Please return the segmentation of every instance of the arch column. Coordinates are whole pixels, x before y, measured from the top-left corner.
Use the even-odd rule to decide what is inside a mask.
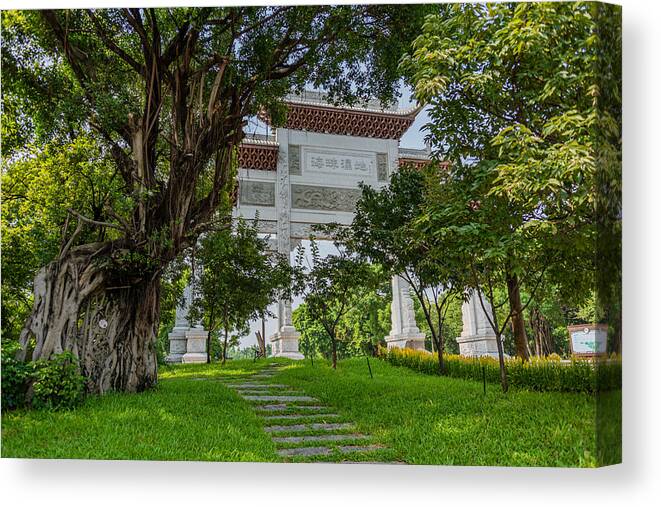
[[[291,195],[289,171],[288,136],[285,129],[279,129],[277,135],[280,141],[280,148],[277,165],[276,192],[277,231],[276,235],[277,247],[278,252],[290,258],[291,244]],[[300,335],[292,324],[292,302],[288,300],[279,300],[278,305],[278,331],[270,337],[273,357],[287,357],[293,359],[305,359],[299,351],[298,346]]]
[[[394,275],[391,280],[392,288],[391,319],[391,330],[389,335],[385,339],[389,349],[393,347],[419,349],[424,350],[425,334],[421,332],[416,323],[413,301],[410,294],[410,285],[405,279],[398,275]]]
[[[192,281],[189,281],[185,287],[184,292],[184,302],[176,307],[175,326],[168,336],[169,340],[169,353],[165,360],[169,363],[206,363],[207,357],[206,343],[208,334],[201,324],[197,323],[192,326],[188,319],[188,313],[192,304]]]
[[[466,356],[487,356],[498,357],[497,339],[478,297],[477,291],[473,290],[470,295],[469,300],[462,305],[462,319],[463,327],[461,335],[456,339],[459,346],[460,354]],[[480,294],[485,309],[490,312],[492,311],[490,303]]]

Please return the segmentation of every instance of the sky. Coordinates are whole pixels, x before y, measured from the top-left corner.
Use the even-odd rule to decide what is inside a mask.
[[[400,142],[400,146],[404,148],[414,148],[421,149],[425,147],[424,142],[424,134],[420,129],[430,120],[426,110],[422,110],[418,115],[412,125],[404,134]],[[240,348],[246,348],[257,344],[255,332],[261,329],[261,321],[256,321],[252,323],[249,335],[241,338],[240,344]],[[269,337],[277,331],[277,318],[271,318],[266,320],[265,325],[267,344],[269,343]],[[332,242],[326,241],[318,241],[319,250],[321,255],[325,256],[336,251]],[[410,90],[402,89],[402,97],[399,102],[400,108],[407,108],[412,106]],[[303,302],[301,297],[294,298],[292,307],[295,309]],[[306,253],[309,254],[310,241],[303,241],[303,245],[306,249]],[[272,313],[277,315],[277,305],[273,305],[269,308]],[[296,253],[295,249],[291,254],[291,262],[294,263]]]

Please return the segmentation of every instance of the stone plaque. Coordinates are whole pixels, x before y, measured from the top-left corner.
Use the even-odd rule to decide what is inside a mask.
[[[275,184],[271,182],[250,181],[242,180],[240,186],[240,203],[245,205],[268,206],[275,206]]]
[[[316,149],[308,149],[304,151],[304,168],[306,172],[340,175],[348,175],[360,177],[369,177],[375,175],[376,167],[375,155],[362,152],[353,152],[344,150]]]
[[[357,189],[328,187],[292,184],[291,188],[292,208],[353,212],[357,201],[361,195],[361,190]]]
[[[387,157],[387,153],[376,153],[377,171],[377,179],[380,181],[387,181],[388,177]]]
[[[288,151],[289,171],[290,175],[301,175],[300,149],[300,145],[291,145],[291,143],[288,147]]]

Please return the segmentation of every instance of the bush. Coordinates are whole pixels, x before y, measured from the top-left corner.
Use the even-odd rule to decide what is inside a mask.
[[[77,358],[70,352],[63,352],[49,361],[37,361],[32,364],[34,369],[32,389],[33,393],[31,403],[34,408],[41,409],[70,409],[82,402],[84,393],[85,383],[84,377],[79,373]]]
[[[2,376],[1,380],[2,410],[13,409],[24,405],[26,401],[26,395],[31,373],[31,369],[29,365],[21,361],[16,360],[15,356],[19,349],[18,343],[14,342],[9,342],[3,345],[1,355],[1,370]]]
[[[78,359],[69,351],[55,356],[51,361],[41,360],[33,362],[24,362],[14,359],[18,349],[18,344],[11,342],[2,347],[2,410],[14,409],[29,405],[38,409],[66,409],[74,407],[83,400],[85,385],[84,377],[78,373]]]
[[[516,358],[505,359],[510,386],[537,391],[585,392],[592,393],[621,388],[621,360],[616,357],[596,362],[589,359],[573,358],[568,362],[562,362],[558,355],[545,358],[533,357],[528,363]],[[445,355],[445,376],[481,381],[483,377],[483,367],[487,382],[500,383],[500,372],[498,360],[490,356],[468,357],[457,355]],[[379,356],[395,366],[404,366],[426,374],[438,375],[438,366],[437,357],[425,351],[393,348],[388,350],[380,349]]]

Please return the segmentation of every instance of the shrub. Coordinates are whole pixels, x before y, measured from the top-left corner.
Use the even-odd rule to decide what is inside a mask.
[[[24,405],[26,400],[26,395],[30,379],[31,369],[29,365],[21,361],[16,360],[15,356],[18,351],[19,347],[16,342],[8,342],[2,346],[1,359],[1,372],[2,410],[13,409]]]
[[[621,388],[621,359],[613,356],[607,360],[594,361],[581,358],[573,358],[568,362],[563,362],[557,356],[545,358],[534,357],[525,362],[518,358],[506,359],[509,383],[513,387],[537,391],[554,391],[594,393],[598,390],[603,391]],[[445,375],[451,377],[482,381],[483,372],[488,383],[500,383],[500,371],[497,359],[489,356],[471,357],[456,355],[445,355]],[[395,366],[404,366],[420,372],[433,375],[438,374],[438,365],[436,356],[425,351],[394,348],[387,350],[380,348],[379,356]]]
[[[43,409],[67,409],[72,408],[81,402],[83,398],[85,385],[84,377],[79,373],[77,358],[70,352],[64,352],[47,361],[37,361],[33,363],[32,386],[33,393],[31,403],[34,408]]]

